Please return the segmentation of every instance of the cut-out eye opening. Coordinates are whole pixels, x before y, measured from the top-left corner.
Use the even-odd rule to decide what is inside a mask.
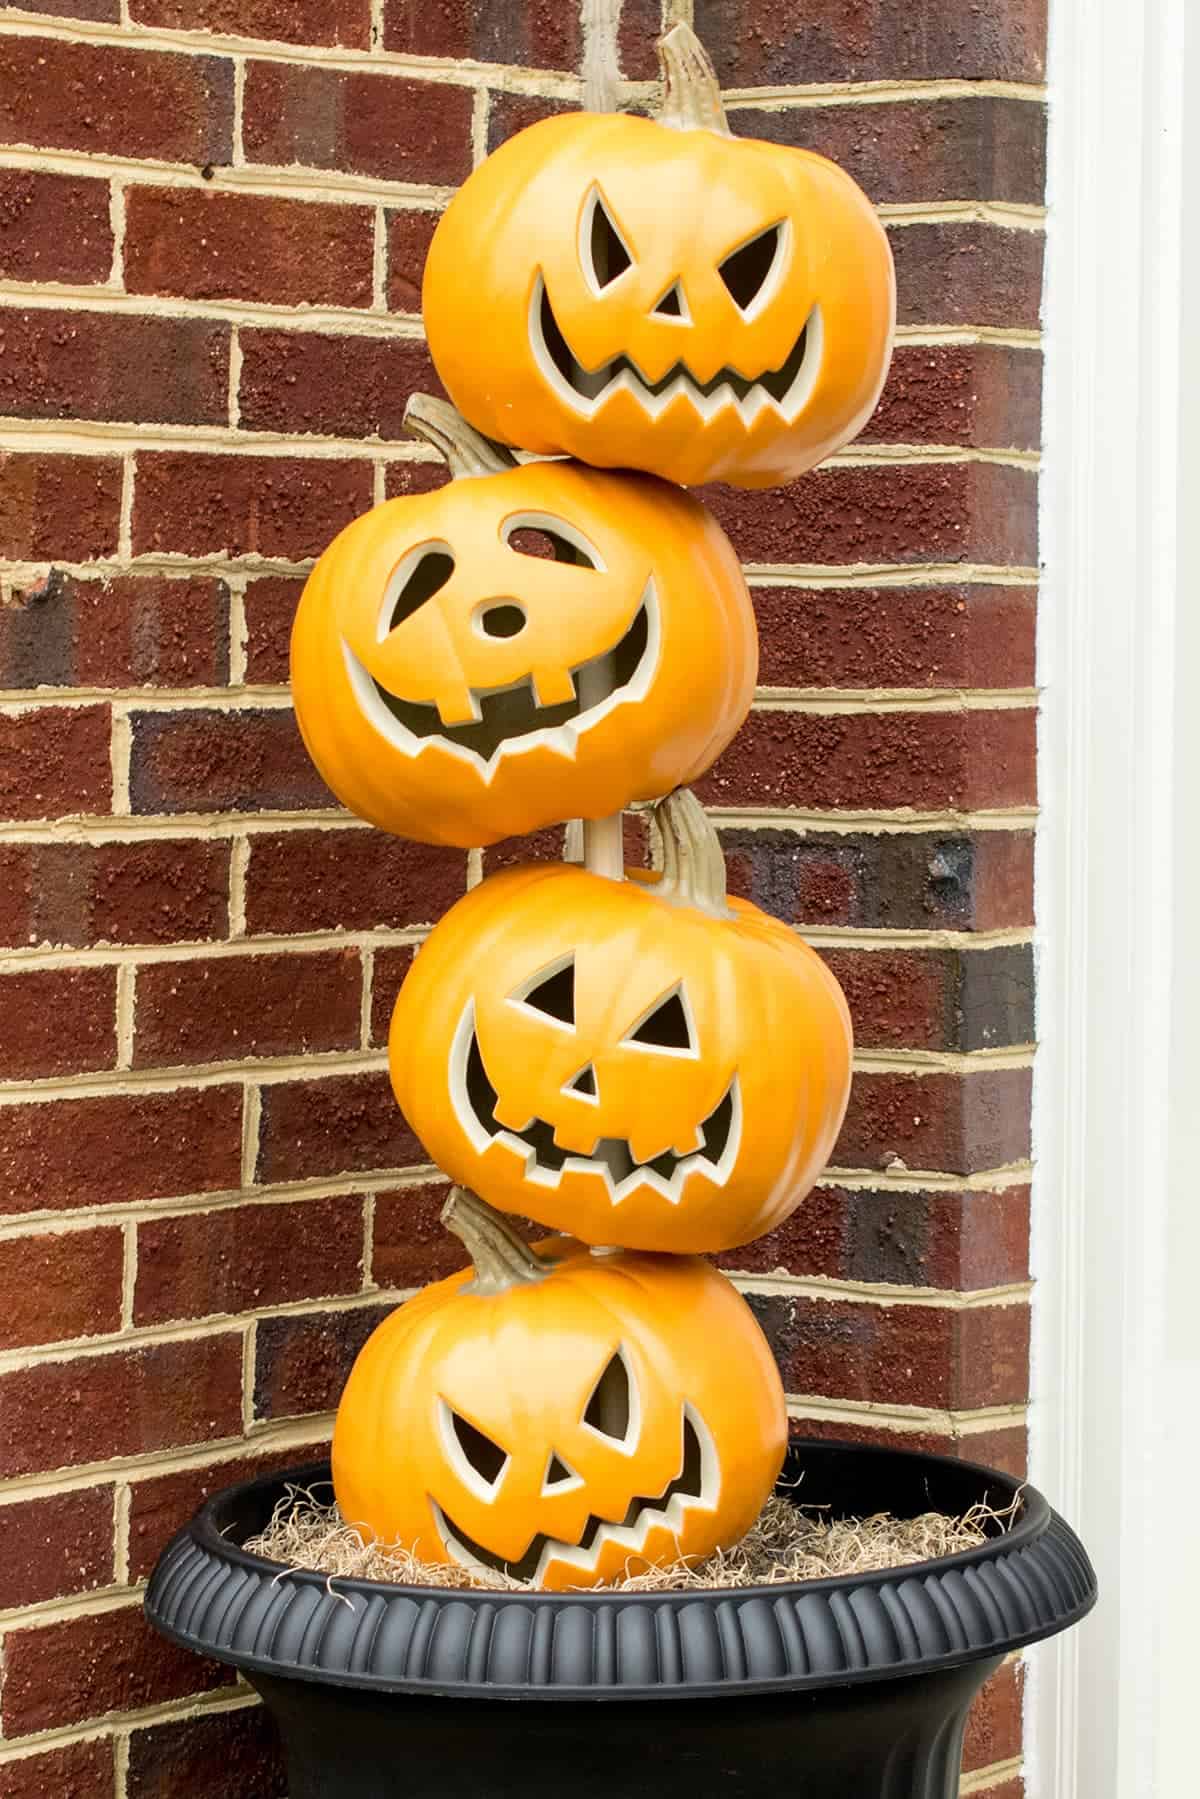
[[[595,288],[601,291],[622,275],[632,264],[632,256],[598,189],[593,188],[589,204],[584,216],[581,250],[585,273],[589,275]]]
[[[536,977],[532,985],[512,996],[520,1003],[560,1023],[573,1026],[575,1021],[575,964],[572,956],[554,968]]]
[[[784,226],[780,223],[757,235],[729,255],[719,266],[718,272],[731,297],[742,312],[749,312],[762,294],[775,265],[782,246]]]
[[[688,1011],[683,995],[683,989],[680,985],[657,1002],[624,1039],[625,1043],[686,1053],[695,1053],[695,1043]]]
[[[680,283],[675,281],[662,296],[653,308],[654,316],[673,318],[685,323],[690,323],[690,313]]]
[[[551,1452],[543,1482],[543,1494],[548,1494],[565,1486],[573,1486],[579,1484],[580,1478],[561,1458],[557,1453]]]
[[[599,1378],[586,1407],[583,1420],[584,1424],[595,1432],[624,1445],[629,1438],[634,1406],[633,1389],[629,1370],[622,1351],[618,1349],[609,1360]]]
[[[600,571],[605,567],[598,551],[576,527],[549,514],[530,513],[514,516],[506,521],[503,531],[503,539],[507,546],[519,554]]]
[[[508,1454],[490,1438],[452,1408],[448,1408],[450,1425],[466,1463],[489,1489],[496,1485],[508,1461]]]
[[[389,594],[384,607],[381,636],[385,636],[407,620],[422,605],[448,583],[453,573],[455,561],[446,544],[427,545],[403,561],[393,576],[396,592]]]

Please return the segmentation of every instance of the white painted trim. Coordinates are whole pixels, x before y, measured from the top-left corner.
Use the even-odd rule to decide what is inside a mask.
[[[1041,492],[1045,580],[1040,625],[1042,823],[1038,847],[1039,1055],[1035,1081],[1035,1335],[1031,1429],[1032,1477],[1077,1525],[1100,1572],[1102,1604],[1083,1628],[1032,1655],[1027,1776],[1028,1799],[1174,1799],[1192,1788],[1159,1716],[1162,1620],[1155,1615],[1172,1545],[1165,1529],[1163,1438],[1169,1375],[1164,1318],[1173,1135],[1187,1120],[1168,1104],[1173,982],[1189,919],[1173,905],[1174,856],[1188,795],[1188,745],[1197,723],[1171,703],[1177,621],[1186,615],[1178,561],[1180,250],[1184,227],[1182,134],[1185,0],[1055,0],[1051,47],[1051,182],[1046,315],[1046,462]]]

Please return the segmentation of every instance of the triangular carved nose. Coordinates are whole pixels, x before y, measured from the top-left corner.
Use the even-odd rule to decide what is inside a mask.
[[[676,281],[663,294],[652,309],[655,316],[677,319],[683,322],[690,322],[690,315],[680,282]]]
[[[564,1086],[563,1092],[572,1092],[593,1100],[598,1098],[597,1084],[593,1065],[589,1062]]]

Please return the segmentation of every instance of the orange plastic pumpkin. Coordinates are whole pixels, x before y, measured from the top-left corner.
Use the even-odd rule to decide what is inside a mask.
[[[445,403],[420,397],[409,404],[410,425],[443,448],[458,479],[430,494],[393,499],[352,523],[320,558],[303,592],[292,636],[292,689],[307,750],[335,795],[365,819],[399,835],[459,846],[481,845],[567,817],[601,817],[699,775],[729,741],[749,709],[757,668],[757,638],[746,584],[729,540],[698,501],[646,476],[605,474],[562,460],[521,465],[467,428]]]
[[[753,1314],[727,1280],[699,1259],[618,1253],[598,1257],[571,1239],[550,1239],[531,1252],[509,1225],[471,1195],[455,1193],[443,1217],[469,1246],[476,1267],[428,1287],[384,1321],[360,1352],[339,1405],[333,1445],[333,1480],[342,1514],[384,1545],[397,1543],[429,1561],[499,1568],[544,1587],[594,1586],[681,1556],[695,1560],[740,1538],[756,1518],[781,1468],[786,1438],[785,1400],[775,1364]]]
[[[437,227],[427,261],[423,301],[428,341],[439,375],[462,413],[488,435],[540,452],[565,452],[602,467],[633,466],[685,484],[718,480],[749,488],[787,482],[857,435],[878,401],[890,359],[895,310],[894,274],[887,238],[869,202],[851,178],[825,157],[728,133],[712,66],[690,27],[678,25],[659,44],[667,88],[659,121],[618,114],[570,114],[544,120],[520,132],[487,158],[460,188]]]
[[[486,879],[447,913],[419,951],[396,1001],[388,1050],[395,1097],[435,1162],[494,1204],[594,1243],[681,1253],[722,1250],[748,1241],[781,1222],[811,1187],[832,1149],[849,1095],[851,1024],[841,990],[825,965],[792,930],[741,899],[725,900],[723,859],[714,832],[694,796],[680,792],[657,807],[666,859],[662,876],[613,880],[566,865],[524,866]]]

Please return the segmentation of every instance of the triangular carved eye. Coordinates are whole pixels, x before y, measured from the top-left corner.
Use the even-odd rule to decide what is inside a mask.
[[[598,189],[594,187],[584,218],[581,249],[585,270],[597,290],[603,290],[624,273],[632,264],[632,256]]]
[[[511,996],[515,1001],[559,1023],[573,1026],[575,1021],[575,963],[572,957],[535,977],[533,984]]]
[[[682,983],[656,1003],[627,1035],[623,1042],[695,1056],[696,1045]]]
[[[460,1471],[471,1485],[477,1485],[490,1491],[497,1487],[509,1461],[508,1453],[477,1427],[444,1402],[444,1418],[451,1431],[454,1443],[461,1458]]]
[[[775,266],[782,247],[784,232],[782,222],[755,236],[729,255],[719,266],[718,272],[733,301],[743,313],[749,313],[761,295]]]
[[[380,628],[381,638],[398,627],[448,583],[454,571],[456,561],[445,543],[428,544],[401,563],[393,578],[392,589],[387,596]]]
[[[631,1447],[636,1410],[635,1391],[624,1355],[619,1348],[608,1361],[594,1388],[584,1413],[583,1423],[593,1431],[626,1447]]]

